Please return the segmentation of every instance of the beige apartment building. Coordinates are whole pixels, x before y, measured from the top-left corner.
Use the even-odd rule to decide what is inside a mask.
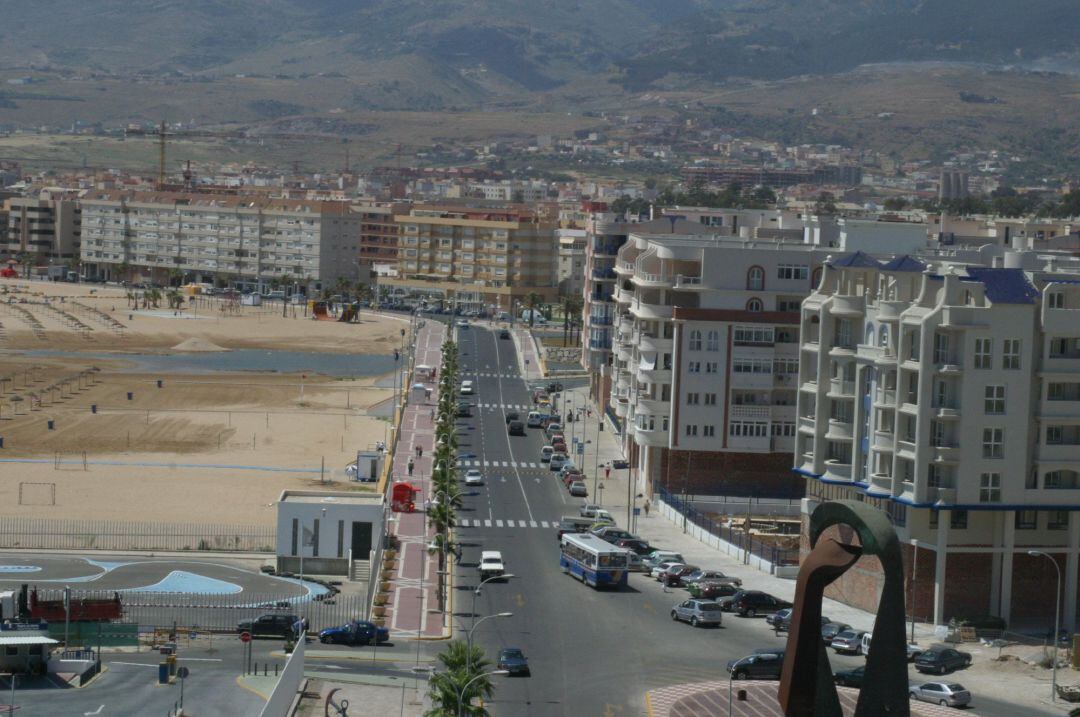
[[[526,304],[529,293],[539,294],[545,302],[553,301],[557,293],[555,223],[541,220],[533,210],[521,208],[481,208],[446,206],[414,206],[408,212],[395,216],[398,229],[397,276],[380,280],[380,288],[397,295],[415,295],[444,300],[466,309],[498,313],[512,311]]]
[[[81,227],[81,210],[74,196],[42,192],[38,197],[10,197],[3,202],[4,225],[0,229],[0,258],[12,258],[26,254],[34,255],[39,264],[62,261],[78,257]]]
[[[257,196],[111,190],[93,190],[82,197],[83,238],[81,256],[87,275],[108,280],[140,280],[166,284],[180,272],[184,281],[207,282],[226,280],[232,285],[262,290],[275,280],[290,278],[295,286],[317,291],[334,283],[340,276],[355,282],[361,275],[359,262],[362,214],[351,211],[348,202],[282,199]]]

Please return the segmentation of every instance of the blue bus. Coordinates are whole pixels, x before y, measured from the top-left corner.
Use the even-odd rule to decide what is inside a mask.
[[[590,533],[565,533],[560,540],[560,568],[564,572],[595,588],[606,587],[619,587],[627,585],[629,569],[628,562],[628,550],[608,543],[601,538]]]

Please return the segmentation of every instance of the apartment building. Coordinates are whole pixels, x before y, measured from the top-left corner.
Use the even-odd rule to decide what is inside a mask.
[[[3,202],[3,210],[6,217],[5,225],[0,228],[0,256],[10,259],[24,254],[35,255],[37,262],[44,264],[51,260],[58,262],[79,257],[81,226],[81,209],[75,197],[69,193],[56,193],[45,191],[34,197],[10,197]]]
[[[482,311],[509,312],[526,303],[529,293],[539,294],[545,302],[554,301],[557,293],[555,222],[541,220],[534,211],[514,206],[503,208],[416,205],[395,217],[398,229],[397,275],[379,282],[392,293],[422,295],[451,302],[460,307]]]
[[[555,230],[557,245],[557,279],[560,296],[581,296],[584,288],[585,278],[585,252],[586,232],[582,229],[560,228]]]
[[[359,216],[360,222],[359,250],[360,280],[367,281],[376,271],[375,266],[396,265],[398,252],[398,225],[394,217],[407,211],[408,204],[370,201],[352,203],[349,208],[351,213]]]
[[[915,616],[942,624],[955,616],[998,615],[1013,623],[1043,626],[1054,613],[1057,575],[1045,553],[1061,568],[1064,626],[1074,630],[1077,618],[1077,580],[1080,551],[1080,273],[1061,274],[1062,256],[1055,271],[1024,271],[1022,255],[1008,252],[990,267],[899,257],[885,263],[857,252],[825,263],[821,283],[802,305],[795,471],[807,480],[803,523],[818,501],[843,498],[861,500],[887,512],[902,541],[908,589]],[[830,588],[832,597],[871,610],[883,580],[875,560],[866,560]]]
[[[92,190],[81,199],[83,232],[81,259],[90,275],[112,280],[128,279],[167,284],[179,271],[185,281],[207,282],[226,279],[233,285],[263,290],[272,280],[289,278],[308,290],[318,290],[342,277],[355,281],[358,277],[362,215],[351,211],[347,202],[274,199],[262,196],[110,190]]]
[[[836,248],[782,239],[753,240],[713,234],[640,234],[635,229],[616,255],[610,407],[623,431],[624,451],[638,468],[639,489],[650,491],[661,485],[672,491],[764,497],[802,497],[803,487],[789,472],[795,442],[799,355],[799,314],[802,301],[820,280],[821,266]],[[925,224],[887,224],[896,247],[925,247]],[[838,244],[877,243],[879,227],[858,222],[843,227]]]

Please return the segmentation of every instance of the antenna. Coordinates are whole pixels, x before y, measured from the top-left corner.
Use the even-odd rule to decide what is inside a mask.
[[[166,126],[164,118],[160,122],[158,134],[159,148],[159,169],[158,182],[159,188],[163,186],[165,182],[166,170]]]

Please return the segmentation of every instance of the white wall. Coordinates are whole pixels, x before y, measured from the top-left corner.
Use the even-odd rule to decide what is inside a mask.
[[[305,640],[301,639],[297,641],[292,653],[286,662],[278,682],[261,712],[259,717],[287,717],[291,710],[292,704],[299,689],[304,672],[305,656]]]

